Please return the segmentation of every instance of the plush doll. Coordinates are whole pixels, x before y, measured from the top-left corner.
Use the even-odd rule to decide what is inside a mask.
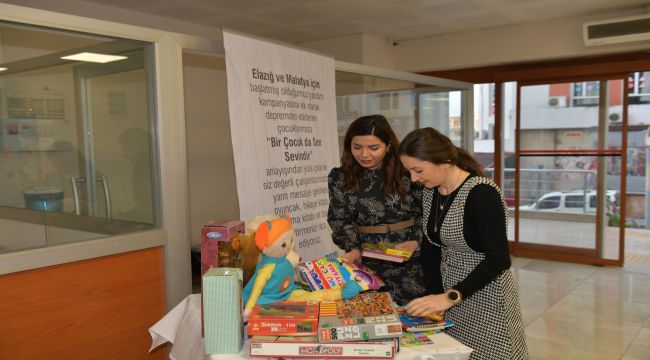
[[[260,224],[266,221],[270,221],[276,217],[275,215],[258,215],[250,219],[246,220],[245,233],[243,234],[239,233],[234,236],[231,245],[234,250],[239,253],[241,260],[240,264],[243,270],[243,281],[245,285],[248,282],[255,272],[258,262],[261,261],[261,253],[255,242],[255,234]]]
[[[255,238],[256,245],[262,252],[261,259],[252,278],[243,289],[243,298],[245,307],[243,316],[247,319],[256,304],[262,305],[286,300],[293,301],[307,301],[334,300],[351,298],[363,290],[356,281],[349,281],[341,288],[328,289],[309,292],[295,287],[294,282],[295,269],[301,259],[293,249],[295,238],[290,218],[287,214],[282,214],[280,217],[261,223],[256,233]]]

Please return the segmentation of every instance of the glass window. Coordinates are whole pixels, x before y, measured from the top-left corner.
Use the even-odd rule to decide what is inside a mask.
[[[598,105],[600,82],[598,81],[590,81],[586,82],[579,82],[573,83],[573,106],[594,106]]]
[[[541,199],[538,201],[537,206],[538,209],[552,209],[557,208],[560,206],[561,198],[560,196],[550,196]]]
[[[642,71],[628,74],[628,104],[646,104],[650,103],[650,83],[647,82],[650,80],[650,71]]]
[[[568,208],[583,208],[584,206],[584,196],[580,195],[567,195],[565,198],[565,207]]]
[[[475,84],[474,87],[474,141],[473,145],[474,151],[474,155],[485,170],[487,176],[494,178],[494,160],[495,138],[494,128],[495,126],[495,83],[487,84]]]
[[[447,91],[422,87],[412,82],[388,79],[337,71],[336,76],[337,111],[340,153],[343,153],[343,139],[350,123],[360,116],[375,114],[381,114],[385,116],[399,139],[403,139],[409,132],[417,128],[426,127],[433,127],[450,137],[457,146],[462,146],[462,140],[463,128],[461,122],[461,91]]]
[[[0,219],[12,220],[11,225],[0,236],[0,252],[4,252],[92,239],[156,227],[154,159],[155,140],[153,136],[152,87],[148,57],[150,45],[142,42],[12,24],[0,23],[0,68],[6,68],[0,74]],[[81,53],[91,53],[105,57],[102,62],[86,58],[68,58]],[[30,235],[12,231],[12,227],[29,227]]]
[[[596,208],[597,206],[597,199],[596,195],[589,195],[589,207],[592,208]]]

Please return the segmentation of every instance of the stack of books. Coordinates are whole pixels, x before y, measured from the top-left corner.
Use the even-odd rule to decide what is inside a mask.
[[[400,347],[412,347],[426,345],[430,345],[434,343],[434,335],[439,331],[428,331],[426,332],[411,332],[405,333],[403,337],[400,338]]]
[[[384,243],[376,244],[364,243],[362,247],[362,256],[364,257],[394,262],[398,263],[402,263],[410,259],[412,252],[404,250],[395,249],[395,244]]]
[[[434,343],[434,335],[449,327],[454,326],[454,322],[445,320],[442,315],[434,315],[426,317],[422,317],[409,314],[402,306],[396,310],[399,315],[400,321],[405,332],[404,336],[400,338],[400,346],[407,347],[426,345]]]
[[[342,358],[369,359],[393,359],[399,349],[399,338],[402,334],[401,324],[389,293],[362,293],[354,298],[346,300],[324,301],[319,304],[305,303],[291,303],[285,302],[255,307],[249,319],[248,332],[252,337],[250,341],[250,357],[297,358],[309,358],[332,359]],[[314,324],[314,304],[317,308],[316,313],[317,320]]]
[[[438,331],[456,325],[451,321],[446,321],[442,315],[434,315],[430,317],[422,317],[409,314],[405,309],[400,307],[397,310],[403,329],[408,332]]]

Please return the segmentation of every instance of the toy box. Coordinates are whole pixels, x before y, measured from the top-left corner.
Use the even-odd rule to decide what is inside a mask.
[[[383,281],[369,268],[359,263],[351,263],[338,258],[332,260],[325,258],[321,258],[304,262],[298,264],[298,277],[301,282],[309,285],[312,290],[317,290],[335,288],[343,285],[351,279],[357,281],[363,290],[376,290],[384,286]]]
[[[321,359],[393,359],[398,349],[398,343],[393,339],[387,339],[375,341],[366,341],[327,343],[320,343],[317,337],[268,336],[267,336],[253,336],[250,342],[250,357],[255,358],[259,357],[272,358],[298,358]]]
[[[321,342],[334,342],[347,341],[370,340],[398,337],[402,336],[402,326],[390,295],[387,291],[377,293],[362,293],[351,299],[332,301],[321,301],[320,306],[318,337]]]
[[[277,303],[255,306],[248,320],[248,335],[282,335],[305,336],[317,336],[319,306],[318,302],[295,302],[283,301]]]
[[[241,261],[239,256],[239,252],[235,251],[231,245],[232,240],[235,235],[239,233],[244,233],[245,229],[244,222],[236,219],[231,221],[218,222],[211,225],[202,226],[201,231],[201,272],[202,276],[210,267],[241,267]]]
[[[203,287],[203,314],[205,349],[205,354],[235,354],[239,353],[243,344],[243,337],[242,300],[241,294],[243,277],[242,270],[238,268],[222,268],[210,268],[202,277]]]

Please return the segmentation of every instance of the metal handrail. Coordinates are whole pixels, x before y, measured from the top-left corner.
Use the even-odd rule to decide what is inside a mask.
[[[597,170],[591,170],[573,169],[569,170],[565,169],[519,169],[519,173],[548,174],[574,174],[582,177],[581,182],[582,184],[572,189],[559,187],[554,189],[554,186],[549,186],[551,184],[563,183],[566,184],[566,180],[561,182],[557,180],[547,179],[523,179],[520,181],[527,183],[535,183],[539,185],[546,185],[550,188],[546,189],[542,189],[542,186],[531,187],[527,189],[529,192],[538,193],[536,197],[523,197],[524,200],[535,200],[544,193],[551,191],[560,191],[581,190],[585,197],[585,202],[584,206],[586,211],[587,192],[590,190],[589,185],[589,179],[596,179],[597,174]],[[504,175],[504,180],[502,186],[505,195],[510,192],[514,191],[514,188],[506,187],[506,183],[514,181],[514,179],[506,179]],[[515,169],[513,168],[504,168],[504,174],[515,174]],[[485,172],[489,174],[494,171],[494,168],[485,168]]]
[[[105,200],[106,216],[108,219],[112,219],[112,209],[110,197],[109,187],[105,176],[100,176],[96,178],[96,182],[100,183],[101,181]],[[71,179],[72,186],[74,199],[75,209],[75,215],[81,215],[80,203],[79,196],[79,192],[77,188],[77,184],[82,184],[86,183],[86,178],[82,177],[74,177],[74,175]]]

